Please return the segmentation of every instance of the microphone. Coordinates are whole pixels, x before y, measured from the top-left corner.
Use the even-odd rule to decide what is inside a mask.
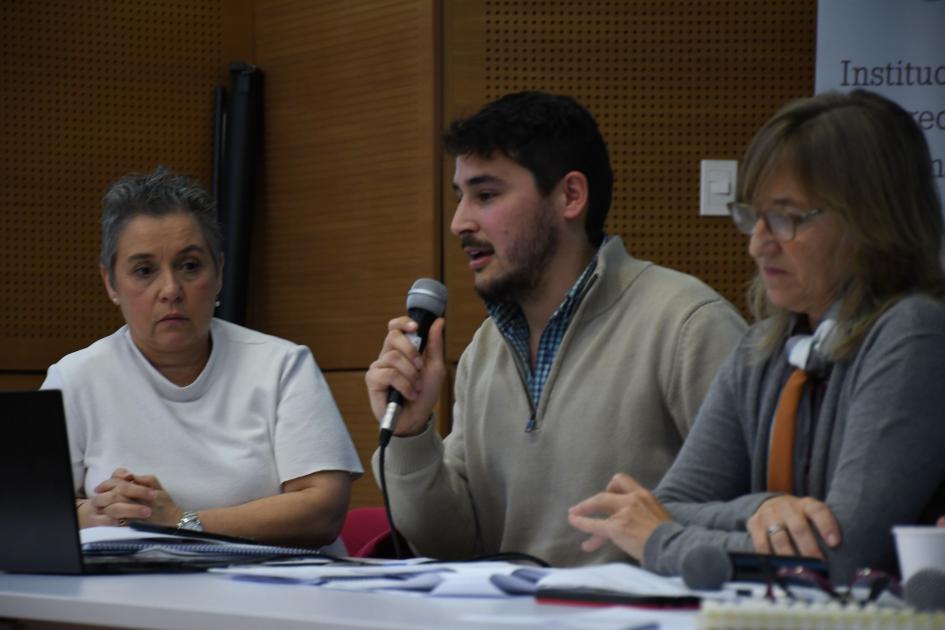
[[[945,569],[927,568],[918,571],[909,577],[903,586],[903,595],[906,603],[920,611],[945,611]]]
[[[434,321],[444,313],[447,299],[447,288],[439,281],[429,278],[420,278],[415,281],[408,292],[406,302],[408,316],[419,325],[416,332],[407,335],[410,340],[421,354],[424,351],[430,327]],[[380,445],[384,447],[388,444],[395,429],[398,416],[405,402],[403,395],[391,386],[388,393],[388,404],[381,422],[380,435]]]
[[[686,586],[695,590],[720,590],[725,583],[730,581],[767,582],[783,567],[794,568],[800,567],[811,570],[827,578],[828,570],[824,562],[816,558],[772,555],[743,552],[730,552],[719,546],[708,544],[695,547],[684,555],[681,565],[681,573]]]

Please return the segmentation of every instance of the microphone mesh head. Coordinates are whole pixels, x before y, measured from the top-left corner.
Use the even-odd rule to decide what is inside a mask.
[[[418,308],[426,310],[438,317],[444,313],[447,299],[447,289],[443,284],[436,280],[429,278],[420,278],[415,281],[408,292],[406,304],[408,311],[414,308]]]
[[[926,568],[916,572],[903,584],[903,596],[907,603],[920,611],[945,611],[945,569]]]
[[[681,566],[681,574],[687,587],[697,590],[720,590],[725,582],[729,581],[734,577],[732,563],[726,550],[722,547],[711,545],[701,545],[692,549],[684,556]]]

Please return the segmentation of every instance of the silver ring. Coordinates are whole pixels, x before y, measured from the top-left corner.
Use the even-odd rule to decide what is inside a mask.
[[[768,538],[772,537],[779,532],[786,531],[786,526],[782,523],[775,523],[767,528],[766,531]]]
[[[128,525],[128,520],[125,518],[119,518],[118,521],[120,527],[124,527]]]

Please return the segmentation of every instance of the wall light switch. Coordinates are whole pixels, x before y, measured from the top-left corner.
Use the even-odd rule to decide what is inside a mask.
[[[737,160],[701,160],[700,189],[700,216],[728,216],[727,204],[735,199],[737,166]]]

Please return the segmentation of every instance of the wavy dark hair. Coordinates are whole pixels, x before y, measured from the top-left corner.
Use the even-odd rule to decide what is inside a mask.
[[[564,176],[571,171],[581,172],[588,179],[589,199],[584,231],[593,247],[599,247],[604,237],[604,224],[612,200],[613,175],[606,144],[592,115],[573,98],[539,91],[524,91],[510,94],[488,104],[475,115],[453,121],[443,135],[443,146],[453,156],[473,155],[488,159],[497,151],[531,172],[541,195],[547,196]]]

